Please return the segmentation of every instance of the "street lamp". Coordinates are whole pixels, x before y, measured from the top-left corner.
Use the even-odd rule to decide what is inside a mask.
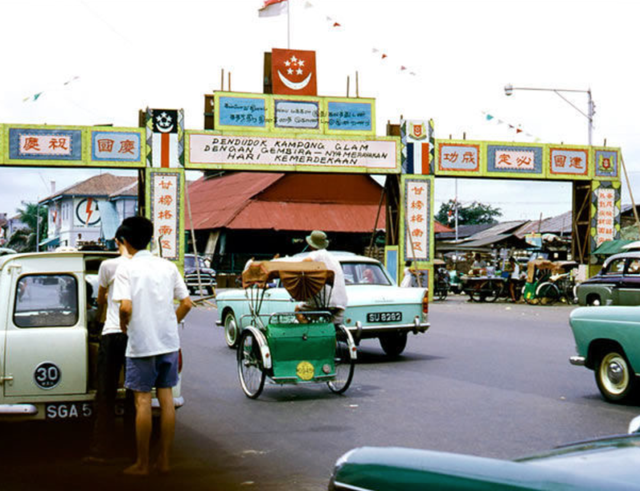
[[[581,114],[587,118],[588,122],[588,143],[590,147],[592,144],[593,120],[595,112],[595,105],[592,98],[591,90],[565,89],[545,88],[515,87],[509,84],[504,87],[504,89],[506,96],[511,96],[515,90],[545,91],[554,92],[561,98],[575,109]],[[563,95],[562,92],[582,93],[586,93],[588,97],[588,111],[586,113],[580,109]]]

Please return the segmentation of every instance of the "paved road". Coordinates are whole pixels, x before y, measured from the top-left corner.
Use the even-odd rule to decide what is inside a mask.
[[[466,303],[461,296],[431,305],[432,328],[424,335],[410,337],[407,349],[401,358],[390,362],[374,340],[362,343],[353,386],[344,396],[335,396],[324,386],[281,387],[268,385],[258,401],[248,400],[241,391],[237,378],[234,353],[225,346],[221,329],[214,326],[216,310],[199,309],[191,314],[182,335],[185,357],[183,393],[188,403],[179,412],[174,458],[175,470],[168,478],[151,477],[143,483],[156,489],[215,490],[324,490],[335,460],[348,449],[362,445],[397,445],[474,454],[488,457],[514,458],[567,442],[625,431],[629,420],[638,413],[638,407],[610,405],[600,398],[591,371],[569,365],[567,359],[573,352],[573,342],[567,320],[572,307]],[[76,489],[80,483],[95,489],[137,489],[141,483],[118,475],[126,459],[101,469],[79,465],[87,435],[79,426],[1,425],[3,472],[36,489]]]

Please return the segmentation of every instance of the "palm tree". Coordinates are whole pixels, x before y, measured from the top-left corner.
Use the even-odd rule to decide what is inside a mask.
[[[24,208],[18,209],[18,218],[26,227],[16,230],[9,239],[7,246],[14,249],[19,252],[33,252],[37,250],[37,243],[40,238],[47,236],[47,208],[34,203],[23,203]],[[38,221],[39,219],[40,225],[38,231]]]

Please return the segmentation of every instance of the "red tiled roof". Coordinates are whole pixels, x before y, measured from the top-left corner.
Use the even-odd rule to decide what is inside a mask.
[[[438,222],[434,220],[434,233],[441,233],[452,232],[455,230]]]
[[[75,184],[55,193],[40,202],[45,202],[57,197],[66,196],[84,196],[105,197],[110,196],[115,193],[127,195],[137,196],[137,189],[135,185],[137,181],[136,176],[118,176],[108,173],[104,173]],[[128,192],[123,192],[126,187],[132,187]]]

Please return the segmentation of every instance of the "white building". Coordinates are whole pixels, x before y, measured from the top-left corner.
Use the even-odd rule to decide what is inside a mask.
[[[79,241],[85,242],[90,241],[112,240],[117,228],[124,218],[136,215],[137,211],[138,195],[137,178],[130,176],[118,176],[105,173],[71,186],[40,201],[40,206],[48,206],[48,236],[40,241],[40,250],[53,249],[58,246],[68,246],[75,247]]]

